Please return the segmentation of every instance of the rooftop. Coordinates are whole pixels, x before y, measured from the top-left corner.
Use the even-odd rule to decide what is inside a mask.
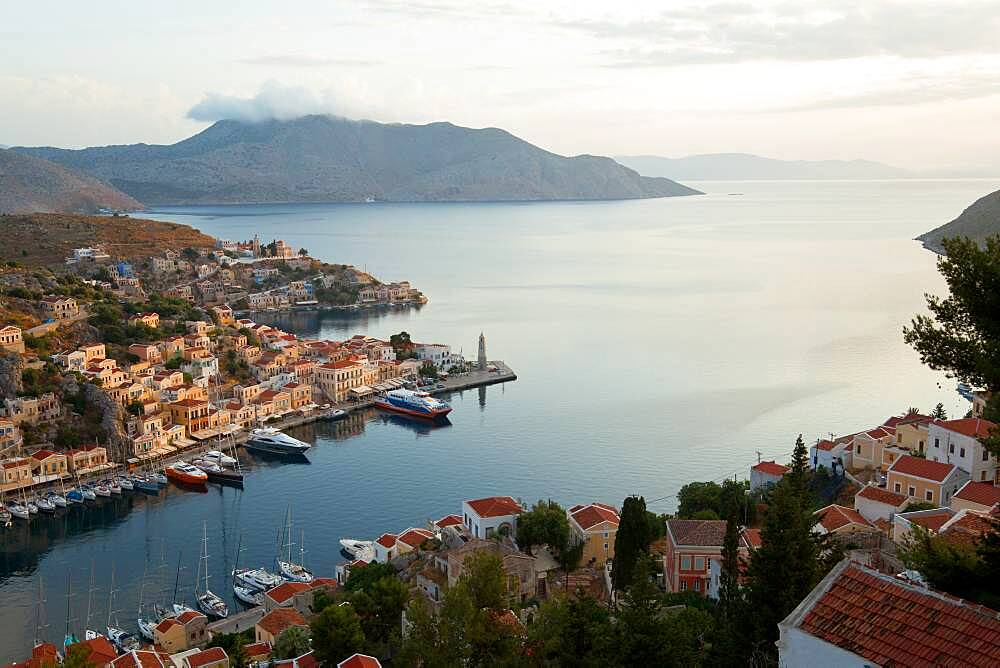
[[[668,534],[676,545],[715,547],[722,547],[727,524],[726,520],[697,520],[671,519],[666,522]]]
[[[355,654],[337,664],[337,668],[381,668],[380,662],[374,657],[367,655],[359,654]]]
[[[874,527],[871,523],[852,508],[835,504],[831,504],[813,513],[820,518],[819,523],[826,531],[831,532],[835,531],[851,524],[855,524],[867,527]]]
[[[297,626],[308,627],[308,623],[298,610],[291,608],[285,608],[283,607],[272,610],[259,620],[256,625],[271,635],[276,636],[286,629],[292,626]]]
[[[789,467],[781,464],[779,464],[772,460],[773,461],[762,461],[753,466],[752,469],[764,474],[776,476],[783,476],[789,469]]]
[[[964,418],[952,420],[936,421],[933,423],[947,430],[977,439],[988,436],[991,430],[998,426],[991,421],[979,418]]]
[[[903,455],[894,462],[888,470],[889,474],[894,472],[921,478],[937,482],[944,482],[956,467],[955,465],[911,456]]]
[[[220,647],[213,647],[194,654],[186,656],[186,660],[190,668],[197,668],[214,663],[229,660],[226,652]]]
[[[1000,502],[1000,487],[995,486],[988,483],[982,482],[968,481],[953,497],[988,507],[992,507]]]
[[[481,518],[499,517],[503,516],[520,514],[524,511],[518,502],[509,496],[494,496],[465,502]]]
[[[585,506],[575,506],[569,511],[574,521],[585,531],[593,527],[606,522],[612,524],[616,527],[619,525],[620,519],[619,513],[613,507],[597,503],[592,503]]]
[[[894,507],[904,506],[908,501],[907,497],[873,485],[868,485],[855,495],[855,496],[888,505]]]

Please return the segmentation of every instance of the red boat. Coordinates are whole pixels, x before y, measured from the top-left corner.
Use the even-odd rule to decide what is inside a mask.
[[[165,472],[166,476],[175,482],[192,485],[202,485],[207,481],[208,477],[205,472],[192,465],[182,461],[166,467]]]

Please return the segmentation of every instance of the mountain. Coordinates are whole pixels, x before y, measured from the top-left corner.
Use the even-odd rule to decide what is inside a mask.
[[[95,212],[102,208],[118,210],[143,208],[141,204],[118,190],[92,177],[40,158],[0,149],[0,213],[62,212]]]
[[[470,129],[443,122],[425,125],[387,124],[315,115],[286,121],[251,123],[222,120],[196,135],[172,145],[124,145],[71,150],[51,148],[15,148],[20,152],[51,160],[105,180],[146,204],[234,203],[265,202],[549,200],[566,199],[623,199],[699,194],[694,190],[667,179],[644,177],[608,158],[587,155],[564,157],[545,151],[498,128]]]
[[[907,171],[880,163],[863,160],[843,161],[836,160],[816,161],[788,161],[741,153],[697,154],[680,158],[669,158],[649,155],[627,156],[616,156],[619,162],[644,174],[674,179],[703,180],[856,179],[900,178],[910,175]]]
[[[927,248],[940,253],[943,249],[940,242],[942,238],[949,237],[965,236],[981,243],[989,236],[1000,234],[1000,189],[982,197],[967,208],[955,219],[948,223],[917,237]]]

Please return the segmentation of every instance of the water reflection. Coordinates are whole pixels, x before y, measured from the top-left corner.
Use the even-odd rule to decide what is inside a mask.
[[[316,338],[324,334],[352,334],[377,328],[385,319],[418,314],[423,304],[410,304],[412,305],[378,306],[354,309],[346,309],[314,311],[266,312],[252,313],[247,316],[256,322],[296,333],[299,337]]]

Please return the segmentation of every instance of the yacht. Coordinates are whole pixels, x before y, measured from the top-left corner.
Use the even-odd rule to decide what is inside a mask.
[[[345,538],[339,541],[343,552],[352,558],[357,559],[364,553],[374,549],[374,543],[371,541],[365,541]]]
[[[82,504],[85,499],[83,493],[78,489],[74,488],[69,490],[66,494],[66,499],[68,503],[73,504]]]
[[[94,486],[94,492],[96,496],[107,497],[111,497],[111,490],[107,485],[102,482]]]
[[[445,417],[452,409],[449,404],[433,397],[427,392],[402,389],[395,389],[375,398],[374,404],[379,408],[416,417],[436,419]]]
[[[249,450],[279,455],[303,455],[310,449],[310,445],[299,440],[291,437],[274,428],[255,428],[251,433],[249,440],[245,443],[245,447]]]
[[[206,474],[209,481],[217,482],[227,484],[242,486],[243,482],[243,474],[232,470],[227,469],[214,462],[202,459],[196,459],[191,461],[195,467],[202,471]]]
[[[156,620],[139,617],[137,619],[137,626],[141,636],[152,643],[155,638],[155,628],[157,624]]]
[[[8,503],[7,508],[9,513],[14,517],[19,519],[28,520],[30,517],[30,513],[27,506],[15,501]]]
[[[205,472],[192,465],[182,461],[177,461],[166,468],[166,473],[168,478],[172,479],[176,482],[185,484],[202,485],[207,481],[208,477]]]
[[[124,654],[140,649],[141,645],[140,641],[132,634],[123,629],[111,626],[107,626],[107,637],[118,650]]]
[[[168,478],[163,471],[156,471],[158,472],[151,473],[149,477],[160,486],[164,486],[168,484]]]
[[[46,497],[57,507],[66,507],[68,504],[66,498],[62,495],[55,492],[49,492]]]
[[[283,578],[262,568],[257,569],[237,569],[233,572],[233,576],[236,583],[241,584],[249,588],[261,591],[265,591],[283,583]]]
[[[251,588],[243,584],[233,583],[233,590],[235,597],[242,602],[255,607],[264,604],[264,592],[257,588]]]
[[[25,504],[30,514],[38,514],[39,510],[38,506],[33,501],[29,500]]]
[[[217,450],[210,450],[202,455],[201,458],[204,461],[211,462],[223,467],[230,468],[235,467],[238,463],[236,459]]]
[[[115,480],[117,484],[121,490],[129,491],[133,491],[135,488],[134,484],[131,478],[127,476],[123,476]]]
[[[89,500],[91,501],[96,500],[96,493],[92,487],[88,485],[83,484],[79,486],[79,490],[85,500]]]
[[[38,497],[34,502],[38,509],[43,512],[50,513],[55,512],[55,504],[52,499],[46,496]]]
[[[119,483],[117,479],[113,479],[105,482],[105,483],[111,494],[118,495],[122,495],[122,488]]]

